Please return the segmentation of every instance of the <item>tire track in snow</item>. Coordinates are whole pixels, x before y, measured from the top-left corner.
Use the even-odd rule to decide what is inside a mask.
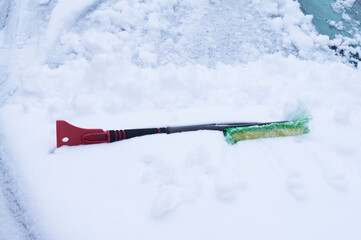
[[[11,239],[19,239],[34,240],[39,239],[34,232],[34,228],[29,216],[26,211],[21,202],[19,195],[20,195],[18,186],[17,186],[9,168],[7,167],[5,154],[3,149],[5,145],[1,144],[0,147],[0,190],[3,192],[0,195],[4,197],[4,204],[9,212],[8,216],[5,215],[5,223],[6,222],[14,220],[14,224],[17,226],[10,226],[14,229],[1,229],[0,233],[6,232],[10,232],[11,236],[2,236]],[[11,219],[6,219],[7,218],[13,218]]]
[[[0,3],[0,26],[0,83],[1,88],[0,92],[1,106],[5,104],[7,99],[15,93],[21,83],[22,72],[18,69],[24,69],[29,63],[33,63],[37,56],[38,50],[41,46],[40,42],[40,38],[47,26],[48,21],[53,10],[58,0],[49,0],[46,4],[30,1],[8,0]]]
[[[21,74],[19,70],[26,66],[27,62],[32,61],[39,47],[39,38],[46,27],[51,14],[58,0],[50,0],[45,3],[30,1],[14,1],[8,0],[0,3],[0,57],[1,61],[0,66],[0,94],[1,106],[5,105],[8,100],[16,91],[20,84]],[[11,240],[23,239],[32,240],[39,239],[39,235],[35,233],[34,225],[22,201],[22,194],[13,175],[13,170],[8,166],[10,155],[5,153],[4,140],[0,138],[0,198],[1,203],[0,207],[1,211],[0,220],[0,240],[5,239],[13,239]]]
[[[17,69],[21,69],[36,57],[38,50],[42,47],[41,40],[48,27],[53,12],[59,0],[50,0],[45,3],[29,1],[12,1],[8,0],[0,3],[0,57],[1,61],[0,66],[0,71],[1,75],[0,80],[0,92],[1,106],[5,105],[7,101],[15,92],[22,82],[20,82],[22,72]],[[2,213],[0,216],[0,223],[7,222],[6,226],[0,226],[0,240],[6,239],[19,240],[17,239],[35,240],[40,238],[32,220],[22,202],[22,194],[12,173],[13,169],[8,166],[10,156],[4,153],[4,141],[0,139],[0,199],[1,203],[0,208]],[[99,0],[88,8],[77,18],[75,22],[79,21],[90,12],[98,8],[104,0]],[[74,22],[71,26],[73,28]]]

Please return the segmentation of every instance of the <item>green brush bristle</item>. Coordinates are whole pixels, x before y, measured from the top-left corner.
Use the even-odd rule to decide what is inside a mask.
[[[237,127],[227,128],[224,133],[227,142],[231,144],[237,143],[238,141],[255,139],[262,138],[280,137],[287,136],[294,136],[308,133],[309,131],[307,124],[312,118],[305,112],[301,112],[303,113],[298,114],[291,120],[287,122],[283,123],[273,123],[265,125],[259,125],[244,127]]]

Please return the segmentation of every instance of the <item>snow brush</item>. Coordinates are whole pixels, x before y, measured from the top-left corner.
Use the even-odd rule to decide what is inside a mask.
[[[65,145],[69,146],[90,144],[103,143],[109,143],[141,136],[164,133],[168,134],[192,131],[205,130],[210,130],[223,131],[226,141],[231,144],[237,143],[238,141],[265,138],[289,136],[294,136],[308,133],[309,129],[307,125],[311,118],[307,113],[302,112],[289,121],[263,122],[224,123],[218,123],[195,125],[169,127],[155,128],[114,130],[90,129],[79,128],[61,120],[56,121],[57,143],[57,148]]]

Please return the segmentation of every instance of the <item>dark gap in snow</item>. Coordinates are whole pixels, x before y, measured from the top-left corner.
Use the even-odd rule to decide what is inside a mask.
[[[5,27],[8,21],[8,19],[10,15],[10,1],[8,0],[6,1],[0,2],[0,29],[6,28]]]

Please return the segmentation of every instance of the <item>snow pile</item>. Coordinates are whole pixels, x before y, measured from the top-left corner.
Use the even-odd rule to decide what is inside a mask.
[[[341,12],[345,10],[346,9],[351,9],[355,2],[355,0],[337,0],[332,4],[331,5],[335,11]]]
[[[14,197],[4,196],[0,208],[17,209],[11,227],[3,233],[12,236],[18,231],[34,239],[236,239],[244,238],[261,239],[270,237],[276,239],[358,239],[361,220],[361,181],[360,142],[361,98],[360,70],[344,64],[328,50],[328,37],[316,34],[310,17],[302,15],[298,3],[288,0],[266,1],[125,1],[79,1],[77,6],[63,1],[40,1],[31,7],[44,14],[37,32],[29,30],[28,40],[24,41],[6,33],[20,31],[25,26],[13,27],[11,18],[5,21],[1,39],[10,48],[2,49],[0,54],[13,60],[4,66],[6,76],[2,83],[2,105],[0,112],[2,172],[0,185],[5,194],[10,187]],[[289,119],[297,108],[306,109],[314,116],[307,136],[241,142],[233,146],[226,144],[221,133],[204,131],[169,135],[153,135],[110,144],[55,148],[55,120],[64,119],[75,125],[86,128],[118,129],[233,121],[268,121]],[[10,13],[26,11],[8,3]],[[15,42],[7,41],[5,35]]]
[[[58,42],[49,54],[50,62],[56,66],[66,60],[83,57],[88,60],[100,55],[117,53],[139,66],[143,67],[164,65],[170,62],[178,64],[184,64],[188,62],[198,63],[213,66],[219,61],[229,64],[259,59],[264,53],[272,53],[280,51],[296,54],[304,58],[325,59],[325,52],[329,51],[326,45],[327,37],[317,35],[311,23],[311,17],[302,15],[297,2],[284,0],[262,1],[162,1],[129,2],[125,1],[103,3],[79,20],[60,37]]]

